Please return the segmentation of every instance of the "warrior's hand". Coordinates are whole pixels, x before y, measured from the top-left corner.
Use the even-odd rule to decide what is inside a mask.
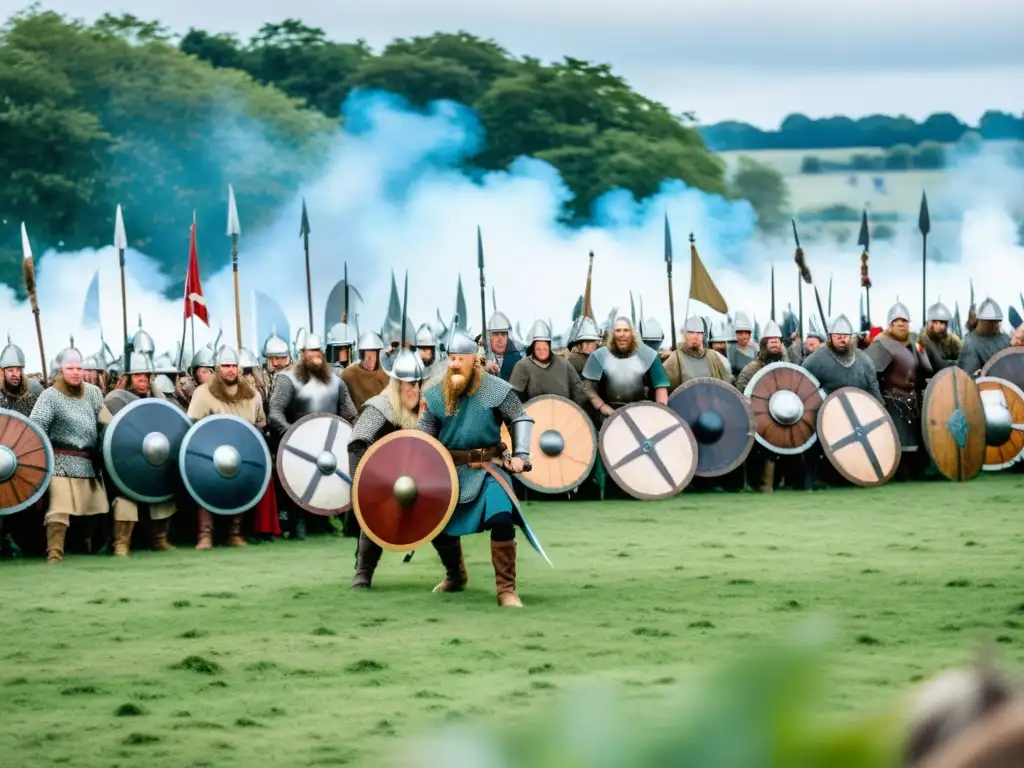
[[[514,457],[507,461],[507,470],[513,474],[519,474],[523,472],[525,467],[525,463],[523,459],[519,457]]]
[[[484,369],[489,373],[493,375],[499,375],[499,369],[496,361],[492,360],[488,360],[485,364]]]

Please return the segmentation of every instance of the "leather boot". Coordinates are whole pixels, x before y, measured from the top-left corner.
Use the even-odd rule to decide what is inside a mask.
[[[516,552],[517,544],[516,539],[504,542],[491,541],[492,564],[494,569],[497,592],[497,601],[500,607],[522,607],[522,603],[516,592]]]
[[[350,588],[370,588],[373,575],[382,554],[382,548],[366,536],[364,532],[360,534],[358,545],[357,560],[355,574]]]
[[[131,521],[114,521],[114,556],[126,557],[129,554],[131,539],[135,523]]]
[[[199,507],[197,511],[197,543],[195,547],[196,550],[207,550],[213,548],[213,526],[214,528],[213,515],[209,511]]]
[[[152,550],[157,551],[171,551],[176,548],[170,544],[169,540],[170,518],[166,518],[161,520],[155,520],[151,521],[151,540]]]
[[[444,580],[436,586],[432,591],[436,593],[441,592],[459,592],[463,590],[468,582],[468,573],[465,563],[460,539],[456,538],[452,544],[444,543],[438,544],[435,539],[434,547],[438,554],[445,569],[446,574]]]
[[[291,537],[293,540],[304,541],[307,537],[306,524],[304,514],[302,511],[297,510],[294,514],[292,522],[292,533]]]
[[[772,493],[774,488],[775,460],[768,459],[763,462],[757,481],[756,491],[760,493]]]
[[[230,518],[230,525],[229,536],[227,542],[227,546],[232,547],[242,547],[247,546],[247,541],[241,536],[242,519],[242,515],[235,515]]]
[[[63,559],[65,538],[68,526],[63,523],[56,523],[52,522],[46,524],[47,550],[47,563],[60,563]]]

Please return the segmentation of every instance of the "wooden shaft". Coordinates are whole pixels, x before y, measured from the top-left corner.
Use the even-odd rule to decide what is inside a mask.
[[[45,354],[42,335],[40,315],[38,305],[34,295],[32,298],[32,306],[37,334],[37,338],[41,359],[41,367],[43,378],[43,384],[45,387],[48,379]]]
[[[923,325],[926,321],[927,307],[926,270],[927,258],[927,234],[923,234],[922,261],[922,310],[921,321]]]
[[[307,283],[307,304],[308,310],[309,332],[314,333],[313,308],[311,290],[311,279],[310,256],[308,233],[304,237],[304,244],[305,260]],[[325,333],[330,329],[325,329]]]
[[[121,288],[122,310],[123,338],[124,366],[130,366],[130,347],[128,339],[127,309],[126,300],[125,254],[123,249],[119,249],[119,253]]]
[[[242,336],[240,314],[239,278],[236,262],[233,271],[236,329],[236,334],[238,349],[242,348]]]
[[[676,332],[676,326],[674,310],[674,295],[671,271],[669,271],[667,282],[668,282],[668,291],[670,315],[671,335],[671,339],[672,349],[675,350],[677,345]]]

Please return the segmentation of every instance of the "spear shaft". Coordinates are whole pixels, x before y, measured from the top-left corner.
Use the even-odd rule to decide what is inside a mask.
[[[122,315],[123,333],[123,342],[124,366],[130,365],[130,348],[128,336],[126,292],[125,248],[118,248],[119,258],[120,279],[121,287]]]
[[[232,234],[232,266],[233,272],[234,294],[236,329],[236,338],[238,350],[242,348],[242,329],[240,315],[240,297],[239,284],[238,261],[238,234]]]
[[[486,316],[486,286],[484,262],[484,254],[482,242],[482,235],[480,227],[478,225],[478,264],[480,288],[481,310],[481,326],[482,330],[481,337],[483,347],[485,352],[485,356],[490,357],[490,347]]]
[[[307,282],[307,297],[308,315],[310,334],[314,329],[312,296],[311,291],[311,277],[310,256],[309,233],[307,232],[303,234],[304,244],[305,265]]]

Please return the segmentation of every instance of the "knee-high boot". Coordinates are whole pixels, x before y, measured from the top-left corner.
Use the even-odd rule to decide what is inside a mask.
[[[774,489],[775,461],[771,459],[764,459],[757,476],[755,490],[760,493],[772,493]]]
[[[500,542],[491,541],[492,564],[494,569],[497,592],[497,601],[500,607],[522,607],[522,603],[516,592],[516,539]]]
[[[234,515],[230,518],[230,528],[227,543],[228,547],[243,547],[248,545],[241,533],[242,521],[242,514]]]
[[[213,516],[209,511],[201,507],[197,508],[197,543],[195,547],[196,550],[207,550],[213,548],[213,529],[214,525]]]
[[[47,550],[47,563],[60,563],[63,559],[65,539],[68,525],[64,523],[51,522],[46,524]]]
[[[367,537],[365,533],[361,533],[359,539],[355,574],[350,588],[370,588],[373,575],[382,554],[382,548]]]
[[[461,546],[460,538],[454,538],[453,543],[445,542],[439,543],[435,538],[433,545],[438,554],[446,573],[444,580],[434,588],[432,592],[458,592],[463,590],[468,582],[468,575]]]
[[[135,523],[131,521],[114,521],[114,534],[115,538],[113,555],[123,557],[129,555],[131,539]]]
[[[163,518],[165,519],[151,521],[151,546],[154,551],[171,551],[176,548],[169,542],[170,518]]]

